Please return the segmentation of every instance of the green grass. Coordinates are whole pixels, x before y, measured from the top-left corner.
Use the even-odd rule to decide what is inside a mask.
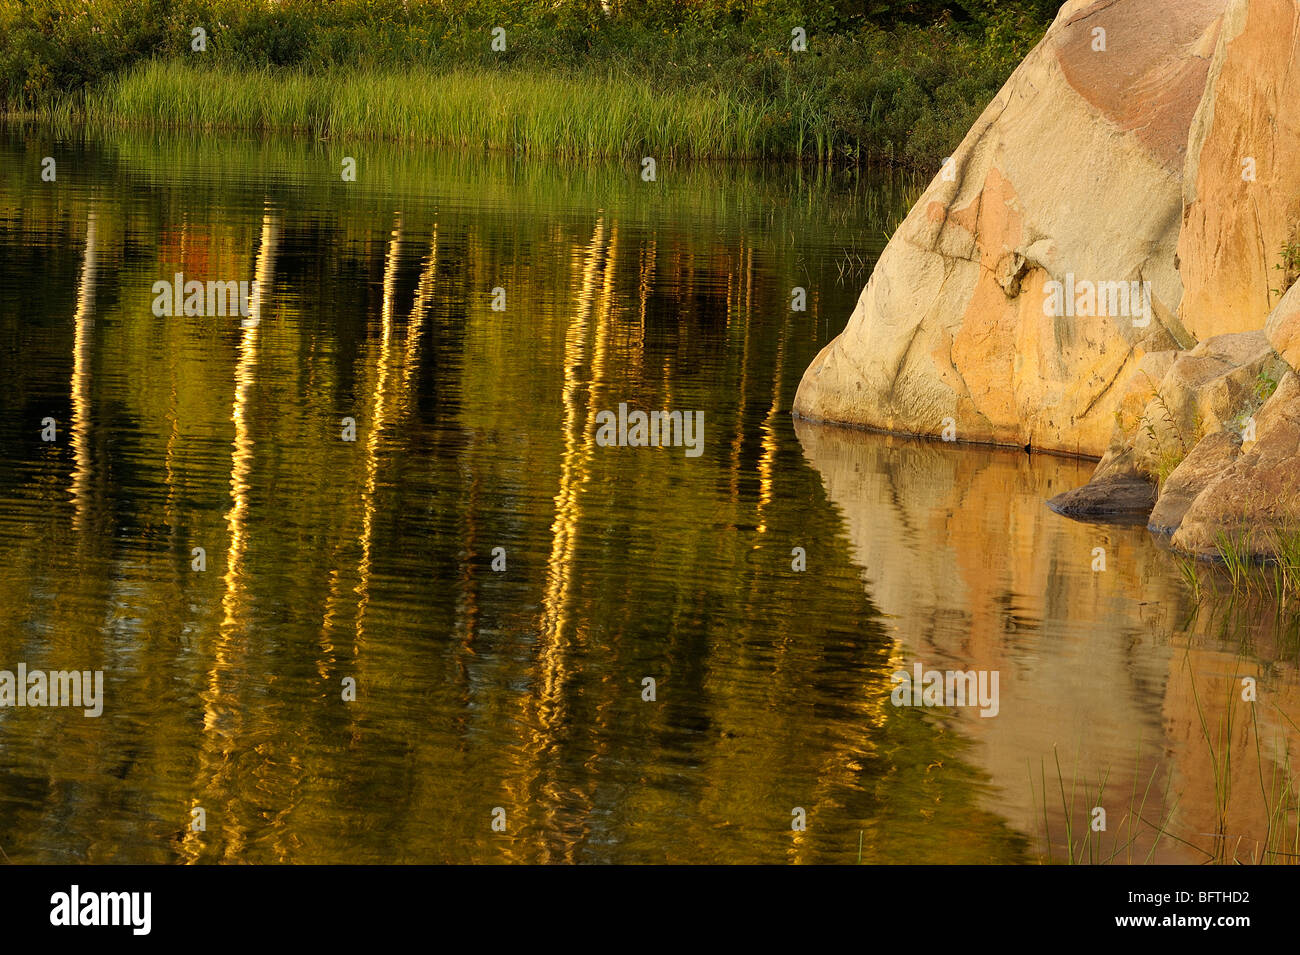
[[[1270,754],[1281,754],[1280,762],[1273,758],[1269,779],[1264,774],[1265,757],[1258,714],[1258,704],[1242,704],[1239,682],[1229,681],[1225,684],[1226,699],[1221,715],[1212,728],[1197,692],[1194,672],[1188,660],[1190,682],[1202,737],[1210,756],[1215,788],[1216,830],[1213,834],[1216,840],[1207,861],[1217,864],[1293,864],[1300,855],[1300,795],[1295,786],[1293,764],[1284,737],[1269,741]],[[1238,706],[1247,705],[1261,797],[1264,807],[1264,838],[1252,847],[1249,857],[1241,858],[1239,853],[1244,834],[1233,840],[1227,822],[1232,796],[1233,744],[1241,735],[1235,728]],[[1278,706],[1275,711],[1295,730],[1297,724]]]
[[[304,131],[323,138],[408,140],[451,146],[565,156],[684,158],[748,158],[796,147],[802,136],[812,136],[817,116],[796,100],[786,121],[775,123],[758,107],[725,94],[712,96],[686,91],[665,97],[643,80],[617,74],[583,81],[556,73],[519,73],[470,68],[442,74],[421,70],[360,70],[310,74],[298,71],[240,70],[150,61],[101,87],[86,98],[85,113],[89,119],[166,128],[233,128]]]
[[[1277,620],[1300,623],[1300,529],[1293,518],[1285,516],[1276,519],[1272,526],[1255,534],[1246,527],[1234,531],[1220,530],[1215,535],[1216,559],[1204,564],[1193,555],[1175,553],[1174,558],[1196,613],[1210,596],[1220,597],[1218,579],[1226,580],[1228,601],[1232,603],[1243,597],[1257,595],[1261,603],[1271,603]],[[1269,548],[1263,553],[1256,554],[1257,541],[1269,541]]]
[[[1200,569],[1195,558],[1189,555],[1181,554],[1174,554],[1182,578],[1188,589],[1193,599],[1194,605],[1199,606],[1203,598],[1204,590]]]
[[[1279,597],[1288,604],[1300,600],[1300,532],[1289,526],[1281,526],[1274,533],[1274,555],[1276,591]]]
[[[1233,534],[1222,530],[1216,534],[1216,548],[1220,559],[1231,581],[1231,592],[1235,595],[1248,594],[1255,587],[1252,572],[1254,565],[1249,531],[1242,529]]]

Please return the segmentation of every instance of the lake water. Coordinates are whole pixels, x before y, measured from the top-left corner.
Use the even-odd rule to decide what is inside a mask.
[[[1086,526],[1053,514],[1044,499],[1087,480],[1090,462],[909,440],[794,422],[788,410],[804,367],[844,324],[887,234],[918,190],[904,175],[659,164],[657,183],[640,180],[640,168],[448,155],[408,147],[12,127],[0,140],[0,669],[103,671],[102,715],[70,707],[0,706],[0,850],[13,862],[1005,862],[1092,861],[1290,860],[1298,849],[1290,753],[1300,739],[1296,625],[1263,600],[1194,599],[1176,561],[1141,528]],[[998,711],[893,706],[891,674],[915,666],[998,674]],[[597,443],[598,416],[619,408],[703,413],[699,451]],[[180,274],[194,281],[254,281],[252,316],[154,315],[154,284]],[[1106,810],[1106,830],[1087,837],[1096,806]],[[342,157],[357,159],[356,182],[342,181]],[[1256,679],[1257,701],[1241,701],[1242,678]]]

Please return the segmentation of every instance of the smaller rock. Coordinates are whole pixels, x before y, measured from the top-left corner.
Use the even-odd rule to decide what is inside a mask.
[[[1259,408],[1258,387],[1264,376],[1276,382],[1289,368],[1276,352],[1263,330],[1216,336],[1179,355],[1159,386],[1158,392],[1143,412],[1141,426],[1134,431],[1137,470],[1158,476],[1175,461],[1181,461],[1204,435],[1236,428],[1241,418]]]
[[[1111,446],[1115,451],[1132,444],[1133,439],[1145,422],[1144,413],[1149,404],[1156,398],[1159,386],[1181,353],[1177,348],[1145,353],[1138,361],[1120,389],[1118,405],[1115,414],[1116,427]]]
[[[1103,459],[1088,484],[1056,496],[1047,502],[1052,511],[1077,520],[1122,523],[1145,523],[1157,501],[1157,489],[1154,483],[1137,472],[1134,466],[1134,451],[1129,449],[1119,453],[1109,453]]]
[[[1197,495],[1170,542],[1176,550],[1209,557],[1218,554],[1218,543],[1222,535],[1234,540],[1244,536],[1244,546],[1253,557],[1274,556],[1279,538],[1300,532],[1300,425],[1300,378],[1293,372],[1284,376],[1276,391],[1257,415],[1258,440],[1231,462],[1219,480],[1213,482]]]
[[[1202,439],[1187,457],[1171,474],[1161,489],[1158,501],[1149,518],[1148,527],[1152,532],[1169,535],[1175,532],[1198,495],[1212,484],[1220,480],[1241,452],[1242,438],[1235,433],[1221,430]]]

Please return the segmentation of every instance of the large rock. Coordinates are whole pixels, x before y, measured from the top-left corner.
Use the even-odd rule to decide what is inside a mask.
[[[1295,157],[1300,150],[1300,71],[1300,6],[1293,0],[1232,0],[1227,4],[1205,91],[1191,129],[1184,181],[1185,209],[1178,248],[1184,292],[1179,312],[1184,326],[1198,338],[1231,332],[1259,329],[1291,277],[1281,266],[1283,244],[1297,239],[1296,227],[1300,220],[1300,177],[1295,176]]]
[[[1174,548],[1204,556],[1216,556],[1221,539],[1242,543],[1249,552],[1258,556],[1275,555],[1279,536],[1300,532],[1300,378],[1293,372],[1287,374],[1256,418],[1256,440],[1195,498],[1172,539]]]
[[[797,416],[924,434],[957,431],[957,438],[1103,457],[1088,485],[1052,499],[1054,510],[1090,520],[1145,516],[1179,548],[1212,556],[1226,533],[1257,554],[1270,554],[1300,515],[1300,289],[1300,178],[1292,175],[1300,137],[1300,1],[1291,0],[1070,0],[888,243],[844,333],[822,350],[804,375],[793,406]]]
[[[793,406],[797,416],[915,433],[940,434],[951,417],[960,439],[1099,455],[1109,446],[1123,384],[1146,353],[1194,345],[1176,316],[1183,289],[1174,259],[1183,215],[1183,179],[1189,131],[1203,94],[1226,0],[1072,0],[954,153],[950,177],[941,171],[888,244],[844,332],[820,353],[804,375]],[[1050,282],[1076,289],[1074,314],[1051,314]],[[1125,304],[1119,283],[1147,283],[1149,306],[1140,293]],[[1105,283],[1100,305],[1088,302],[1087,283]]]

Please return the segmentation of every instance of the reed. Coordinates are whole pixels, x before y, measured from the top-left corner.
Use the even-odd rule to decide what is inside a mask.
[[[1142,862],[1150,863],[1162,841],[1167,839],[1191,846],[1169,830],[1170,821],[1176,809],[1177,801],[1169,799],[1168,782],[1161,798],[1167,807],[1163,816],[1154,820],[1149,819],[1147,807],[1157,770],[1153,770],[1139,794],[1136,765],[1129,799],[1107,846],[1104,835],[1085,825],[1082,835],[1075,831],[1072,820],[1084,808],[1105,804],[1109,770],[1102,773],[1094,791],[1086,790],[1083,807],[1076,805],[1077,786],[1081,781],[1076,770],[1072,772],[1068,793],[1058,751],[1052,747],[1064,825],[1065,865],[1107,865],[1118,861],[1131,865],[1135,860],[1135,850],[1145,838],[1151,841]],[[1047,864],[1055,864],[1047,801],[1049,784],[1044,764],[1040,763],[1040,790],[1043,796],[1042,813]],[[1134,756],[1140,766],[1141,743]],[[1030,783],[1033,790],[1033,774],[1030,768]]]
[[[675,91],[666,96],[641,79],[613,74],[582,80],[557,73],[492,72],[471,68],[448,72],[363,70],[308,74],[299,71],[245,70],[150,61],[112,80],[86,96],[82,109],[87,120],[161,128],[244,129],[300,131],[326,139],[403,140],[467,148],[584,157],[747,158],[795,151],[817,118],[795,102],[789,121],[773,123],[760,108],[722,93]]]
[[[1216,534],[1216,548],[1223,566],[1227,572],[1232,586],[1232,595],[1237,596],[1248,594],[1254,587],[1252,572],[1254,564],[1251,549],[1249,531],[1242,529],[1233,534],[1222,530]]]
[[[1190,555],[1180,554],[1175,554],[1175,558],[1180,574],[1192,597],[1195,606],[1199,607],[1204,597],[1204,587],[1201,574],[1201,570],[1196,559]]]
[[[1282,604],[1289,606],[1296,601],[1300,601],[1300,531],[1295,528],[1292,522],[1288,521],[1275,531],[1274,554],[1275,576],[1278,595]]]

